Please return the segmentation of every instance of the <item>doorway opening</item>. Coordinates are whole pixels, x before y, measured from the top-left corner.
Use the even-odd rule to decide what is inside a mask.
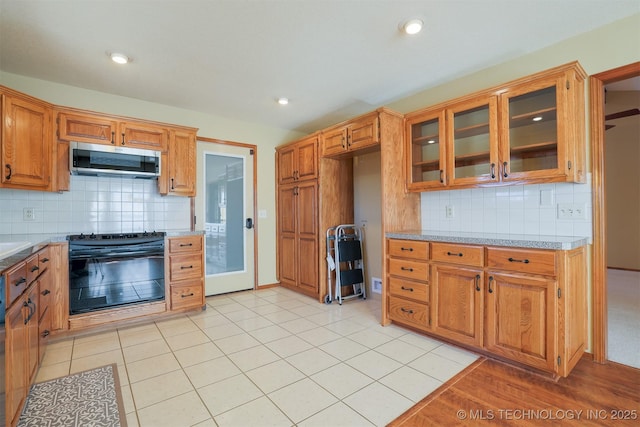
[[[616,310],[616,301],[620,299],[612,295],[613,307],[609,306],[608,267],[613,265],[608,262],[627,264],[616,253],[618,247],[612,246],[609,252],[609,246],[614,244],[616,230],[609,233],[607,222],[609,205],[607,196],[614,200],[613,187],[607,192],[608,169],[625,169],[611,166],[607,167],[607,140],[613,140],[610,131],[615,126],[621,126],[620,120],[639,115],[630,113],[618,114],[631,109],[607,112],[605,88],[614,89],[616,83],[626,81],[626,86],[636,77],[640,76],[640,62],[632,64],[590,76],[590,103],[591,149],[593,161],[592,171],[593,177],[593,264],[593,335],[592,350],[595,361],[603,363],[610,359],[608,342],[610,338],[609,326],[616,328],[616,333],[624,328],[617,324],[609,324],[610,319],[618,321],[608,314],[610,309]],[[628,337],[623,336],[622,341],[638,341],[637,330],[632,328]],[[637,183],[630,188],[637,193],[639,188]],[[638,197],[633,191],[629,190],[627,194]],[[634,142],[638,145],[638,136],[636,132]],[[617,310],[624,310],[624,306],[619,305]],[[626,364],[635,362],[624,359]],[[627,197],[627,206],[631,204]],[[634,223],[638,223],[636,215]],[[616,193],[621,189],[615,188]],[[627,229],[628,236],[631,231]],[[610,106],[616,105],[610,102]],[[618,179],[612,176],[611,179]]]

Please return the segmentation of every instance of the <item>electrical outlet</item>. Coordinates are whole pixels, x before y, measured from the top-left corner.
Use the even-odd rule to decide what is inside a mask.
[[[445,207],[446,217],[447,218],[454,218],[454,206],[452,205],[448,205]]]
[[[35,219],[35,209],[33,208],[24,208],[23,211],[23,221],[34,221]]]
[[[560,203],[558,206],[557,219],[568,219],[572,220],[579,219],[586,219],[586,207],[584,204]]]

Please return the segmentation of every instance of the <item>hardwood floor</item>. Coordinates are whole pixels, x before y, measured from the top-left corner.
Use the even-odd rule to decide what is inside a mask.
[[[571,426],[613,426],[640,425],[640,370],[615,363],[599,364],[585,358],[580,361],[569,376],[555,382],[494,360],[484,359],[479,360],[392,422],[389,427],[416,427],[464,425],[469,426],[487,425],[524,426],[556,425]]]

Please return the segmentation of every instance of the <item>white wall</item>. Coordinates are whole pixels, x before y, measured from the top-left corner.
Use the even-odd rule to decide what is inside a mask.
[[[368,295],[375,298],[380,296],[371,293],[372,277],[382,278],[382,243],[383,239],[382,232],[381,177],[381,154],[380,151],[355,157],[353,166],[354,190],[354,221],[356,225],[363,227],[364,243],[364,255],[367,290]]]
[[[275,225],[275,146],[302,137],[300,133],[259,124],[230,119],[154,103],[63,85],[0,71],[0,84],[54,104],[100,112],[199,128],[198,136],[257,145],[258,166],[257,171],[257,209],[267,211],[267,218],[255,218],[258,231],[258,284],[263,285],[276,283]],[[167,197],[164,202],[172,206],[181,202],[171,201],[172,197]],[[9,199],[5,192],[10,190],[0,189],[2,200]],[[4,203],[0,201],[0,210],[6,210]],[[92,226],[84,223],[77,227]],[[36,192],[31,197],[38,199]],[[187,221],[181,218],[178,222]],[[173,223],[164,225],[171,227]],[[57,196],[47,195],[46,198]],[[67,228],[61,225],[61,230]]]

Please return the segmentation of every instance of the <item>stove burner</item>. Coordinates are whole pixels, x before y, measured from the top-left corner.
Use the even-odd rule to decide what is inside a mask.
[[[88,236],[82,233],[79,235],[72,235],[68,236],[68,240],[70,241],[87,240],[85,239],[94,240],[126,240],[130,239],[151,238],[161,238],[165,236],[165,232],[155,232],[157,231],[149,232],[145,231],[142,233],[125,233],[103,234],[98,234],[92,233]]]

